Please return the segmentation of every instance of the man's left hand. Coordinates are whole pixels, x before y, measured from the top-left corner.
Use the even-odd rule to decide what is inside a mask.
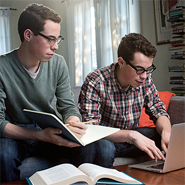
[[[170,139],[171,132],[167,132],[163,131],[161,134],[161,147],[164,152],[167,153],[168,144]]]

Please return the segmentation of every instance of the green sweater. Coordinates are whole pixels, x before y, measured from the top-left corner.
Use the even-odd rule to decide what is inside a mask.
[[[63,57],[59,55],[55,54],[48,62],[41,62],[39,72],[36,78],[34,79],[29,75],[22,65],[17,55],[17,50],[13,50],[13,51],[4,55],[0,56],[0,137],[4,137],[4,129],[6,124],[10,122],[17,125],[27,124],[31,123],[27,116],[24,114],[23,109],[28,109],[46,112],[49,113],[54,113],[54,110],[51,105],[52,100],[56,95],[57,101],[57,108],[58,112],[62,115],[64,123],[68,117],[72,115],[75,115],[81,118],[81,116],[79,112],[75,106],[74,101],[73,95],[71,91],[70,82],[67,65]]]

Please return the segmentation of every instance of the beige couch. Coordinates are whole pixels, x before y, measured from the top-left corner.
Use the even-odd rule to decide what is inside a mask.
[[[68,161],[65,159],[59,159],[54,157],[48,156],[30,156],[30,157],[24,160],[22,164],[19,168],[21,172],[21,179],[23,179],[30,176],[34,173],[39,170],[42,170],[50,167]],[[168,110],[168,112],[171,118],[171,123],[173,124],[185,122],[185,97],[177,96],[176,96],[171,97],[171,98]],[[140,162],[148,159],[149,158],[146,154],[146,156],[136,158],[132,158],[120,157],[116,158],[113,165],[115,166],[125,164],[131,164]],[[74,94],[75,103],[77,106],[79,93],[80,91],[80,87],[73,87],[72,90]],[[52,103],[54,108],[56,104],[56,102],[55,98]]]

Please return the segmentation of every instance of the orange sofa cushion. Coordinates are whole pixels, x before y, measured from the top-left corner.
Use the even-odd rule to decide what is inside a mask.
[[[155,125],[152,120],[150,120],[148,115],[145,112],[145,108],[143,108],[142,111],[141,116],[139,122],[139,127],[155,127]],[[175,96],[175,94],[168,91],[162,91],[157,93],[159,93],[159,96],[161,100],[162,100],[166,107],[166,110],[168,110],[169,103],[172,96]]]

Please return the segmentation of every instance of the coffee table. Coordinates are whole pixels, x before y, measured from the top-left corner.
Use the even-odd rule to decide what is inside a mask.
[[[116,169],[119,171],[122,171],[136,179],[146,184],[147,185],[184,185],[185,183],[185,169],[182,169],[164,174],[160,174],[137,169],[129,168],[128,165],[122,165],[118,166],[115,166],[111,168]],[[25,180],[19,180],[21,181],[7,182],[0,184],[2,185],[28,185],[27,181]]]
[[[181,185],[185,185],[185,168],[175,171],[164,174],[161,174],[147,171],[131,168],[127,166],[129,165],[123,165],[119,166],[111,167],[118,170],[118,171],[122,171],[136,179],[146,184],[147,185]]]

